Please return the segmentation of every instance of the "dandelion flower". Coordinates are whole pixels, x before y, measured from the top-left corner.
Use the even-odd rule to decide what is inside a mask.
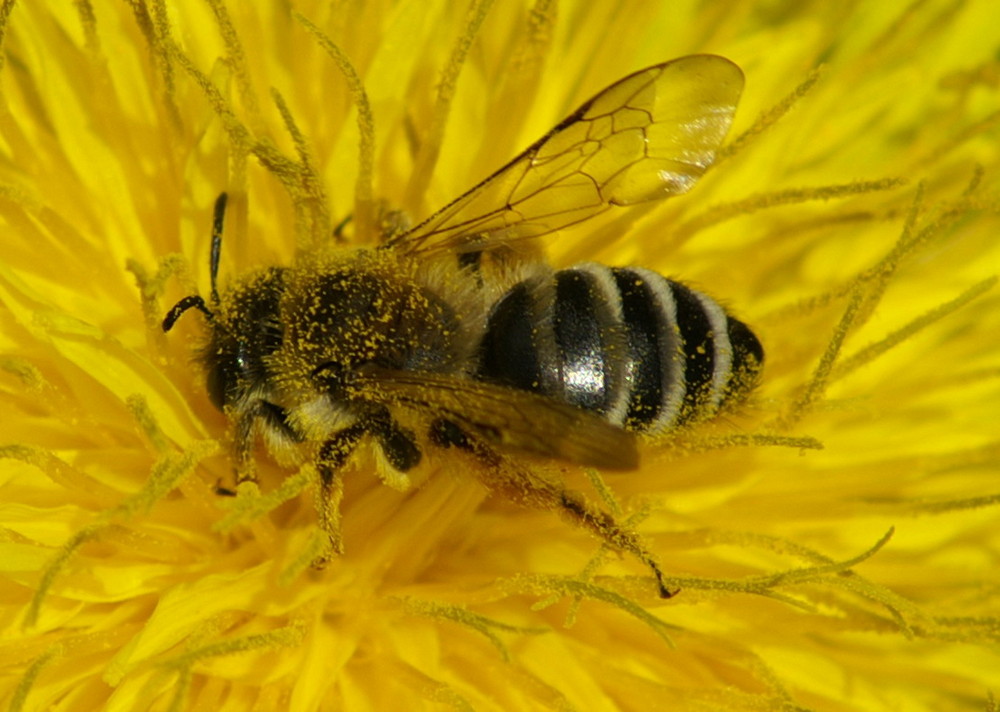
[[[1000,401],[998,42],[994,5],[986,0],[836,4],[714,3],[422,3],[210,2],[5,4],[0,15],[0,223],[0,504],[3,617],[0,699],[7,709],[182,709],[971,710],[995,709],[998,673]],[[760,384],[746,403],[706,423],[642,440],[640,469],[617,475],[554,465],[547,470],[642,539],[679,595],[661,600],[646,566],[558,516],[493,496],[443,452],[408,490],[365,451],[351,462],[339,498],[344,553],[312,569],[319,533],[311,471],[255,453],[260,484],[233,497],[227,417],[212,407],[193,353],[206,325],[193,313],[164,336],[159,322],[177,298],[208,291],[211,204],[223,189],[230,192],[219,281],[223,287],[245,271],[356,241],[420,218],[494,171],[593,93],[636,69],[691,53],[721,54],[742,67],[748,81],[729,140],[715,166],[688,195],[591,220],[547,242],[551,263],[643,264],[715,296],[759,334],[768,356]]]

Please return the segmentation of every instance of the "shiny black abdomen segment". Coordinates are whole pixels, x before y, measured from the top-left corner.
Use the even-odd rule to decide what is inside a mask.
[[[676,306],[676,319],[680,332],[682,350],[684,354],[684,373],[685,391],[682,418],[686,418],[697,411],[699,405],[707,399],[713,380],[715,365],[715,337],[709,317],[699,297],[691,290],[682,284],[668,280]]]
[[[621,299],[623,321],[632,369],[629,387],[629,399],[624,424],[629,429],[642,430],[657,420],[663,407],[664,389],[671,385],[665,382],[668,376],[661,345],[664,317],[657,307],[651,287],[639,274],[629,269],[617,268],[611,270]]]
[[[734,371],[744,370],[748,364],[762,364],[764,360],[764,353],[763,348],[758,338],[745,323],[730,316],[728,320],[728,335],[733,351]]]
[[[542,379],[538,352],[535,342],[535,325],[533,317],[533,300],[527,284],[522,282],[512,289],[494,305],[488,319],[486,330],[480,346],[480,355],[478,375],[485,380],[523,390],[540,392]]]
[[[608,406],[608,389],[605,360],[607,356],[604,341],[605,336],[600,320],[603,296],[592,274],[582,270],[563,270],[555,274],[556,286],[553,323],[557,360],[557,372],[564,399],[573,405],[598,412],[605,412]]]

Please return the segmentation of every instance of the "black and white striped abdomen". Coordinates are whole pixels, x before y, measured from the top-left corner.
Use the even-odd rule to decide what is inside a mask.
[[[480,346],[477,378],[543,394],[602,414],[608,421],[632,430],[662,430],[715,413],[726,400],[748,391],[763,363],[763,350],[757,338],[744,323],[728,315],[713,299],[644,268],[611,268],[591,262],[515,284],[492,308]]]

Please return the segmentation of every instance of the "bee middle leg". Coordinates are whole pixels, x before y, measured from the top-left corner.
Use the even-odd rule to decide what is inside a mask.
[[[453,447],[468,453],[485,466],[489,475],[479,478],[487,488],[525,506],[560,511],[576,525],[589,530],[612,547],[632,554],[649,567],[655,577],[660,597],[669,598],[677,593],[666,586],[662,572],[652,555],[641,542],[636,534],[623,526],[610,514],[592,506],[579,494],[540,479],[481,440],[469,434],[450,421],[441,419],[431,425],[431,440],[442,447]]]
[[[362,424],[355,424],[338,432],[321,446],[317,458],[316,465],[319,477],[319,486],[317,490],[315,504],[320,528],[326,534],[330,553],[322,555],[313,562],[313,567],[320,568],[326,564],[331,555],[343,554],[343,545],[340,523],[340,504],[343,494],[343,480],[336,476],[367,431]]]
[[[320,527],[328,538],[330,554],[343,555],[343,544],[340,526],[340,504],[343,494],[343,481],[337,475],[364,436],[371,435],[380,446],[390,466],[402,472],[406,471],[417,465],[421,458],[421,453],[411,432],[399,426],[385,409],[377,409],[363,416],[354,424],[341,430],[322,444],[317,457],[317,468],[319,476],[316,504]],[[327,562],[329,556],[322,556],[314,562],[314,566],[321,567]]]
[[[402,473],[414,468],[420,462],[422,455],[412,432],[399,426],[387,411],[380,408],[367,418],[366,425],[367,429],[375,438],[391,466]]]

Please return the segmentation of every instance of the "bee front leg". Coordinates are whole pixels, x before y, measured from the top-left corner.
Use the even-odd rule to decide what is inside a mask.
[[[255,424],[259,415],[256,408],[237,415],[229,414],[233,425],[233,464],[235,471],[235,483],[237,487],[246,482],[257,483],[257,476],[253,452]]]
[[[257,483],[257,475],[253,453],[257,431],[276,433],[289,442],[296,443],[302,442],[303,436],[288,423],[286,410],[275,404],[264,400],[259,400],[242,412],[236,413],[232,407],[227,407],[226,412],[233,423],[233,460],[235,471],[235,480],[237,486],[245,482]],[[217,486],[220,494],[235,495],[233,491]]]

